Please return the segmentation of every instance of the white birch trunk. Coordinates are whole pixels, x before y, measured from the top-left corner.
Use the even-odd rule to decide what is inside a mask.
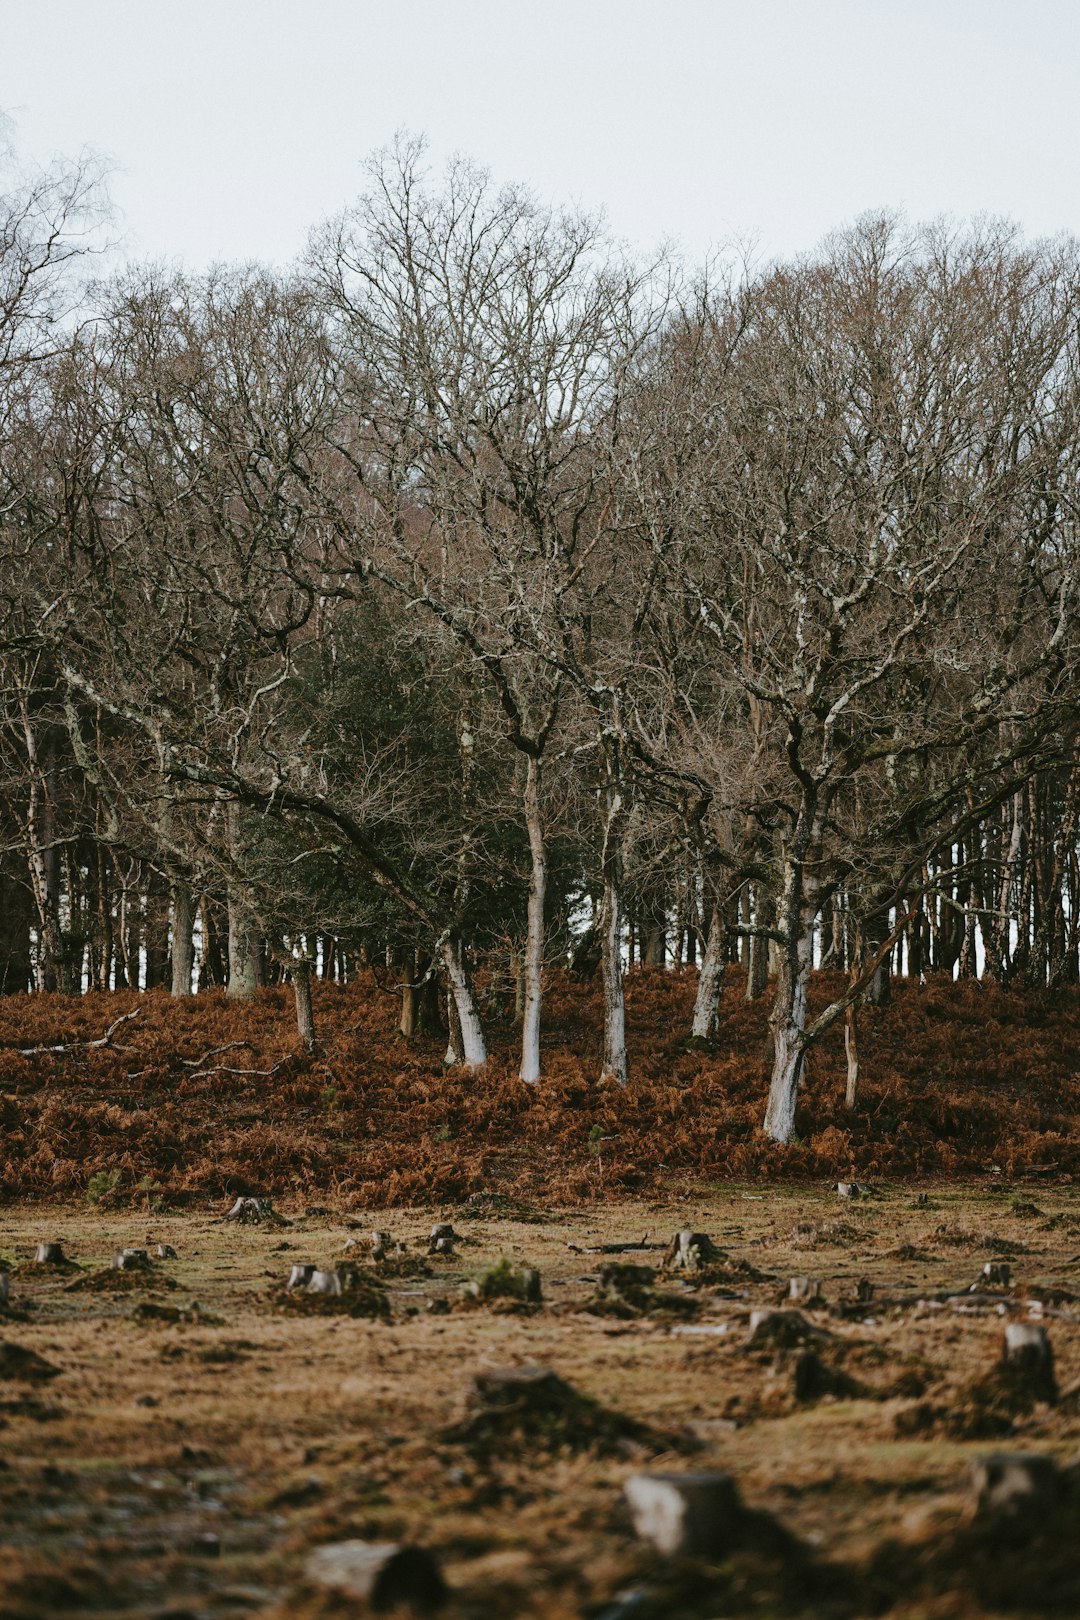
[[[462,1048],[461,1061],[467,1068],[478,1068],[484,1065],[487,1059],[486,1047],[481,1020],[468,979],[462,942],[455,936],[450,936],[442,943],[442,953],[450,991],[459,1022]]]
[[[540,1037],[544,940],[544,917],[546,886],[546,854],[540,808],[540,787],[541,767],[539,759],[530,755],[527,762],[525,797],[525,816],[529,839],[531,860],[526,942],[523,967],[524,999],[520,1077],[526,1083],[536,1083],[540,1077]]]

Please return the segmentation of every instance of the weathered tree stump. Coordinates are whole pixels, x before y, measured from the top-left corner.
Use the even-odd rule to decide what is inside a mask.
[[[286,1285],[288,1289],[307,1287],[316,1269],[314,1263],[297,1263],[292,1265]]]
[[[716,1246],[707,1234],[699,1232],[681,1231],[674,1235],[663,1258],[663,1264],[666,1268],[693,1271],[699,1270],[708,1265],[722,1261],[725,1257],[723,1251]]]
[[[1012,1383],[1020,1383],[1033,1400],[1056,1402],[1058,1393],[1054,1368],[1053,1350],[1045,1328],[1038,1324],[1027,1322],[1009,1322],[1005,1325],[1002,1349],[1002,1363]]]
[[[176,1249],[170,1244],[166,1243],[160,1243],[156,1245],[155,1254],[157,1258],[170,1260],[178,1258]]]
[[[308,1559],[304,1569],[308,1581],[364,1603],[376,1612],[402,1608],[421,1614],[433,1612],[444,1604],[448,1595],[446,1585],[433,1555],[424,1548],[390,1543],[370,1543],[357,1540],[326,1545],[315,1550]]]
[[[969,1492],[972,1508],[981,1516],[1006,1519],[1029,1518],[1053,1508],[1063,1493],[1064,1481],[1052,1457],[1031,1453],[996,1453],[978,1459],[972,1463],[969,1478]]]
[[[117,1251],[112,1255],[111,1268],[117,1270],[131,1270],[148,1269],[149,1263],[148,1250],[140,1248],[126,1248]]]
[[[747,1348],[792,1348],[808,1343],[817,1342],[826,1337],[822,1330],[811,1325],[800,1312],[788,1309],[779,1310],[757,1309],[750,1312]]]
[[[624,1486],[635,1533],[667,1555],[719,1556],[729,1549],[737,1537],[742,1511],[738,1491],[731,1474],[717,1471],[686,1474],[645,1474],[632,1476]]]
[[[819,1301],[821,1297],[821,1280],[800,1276],[790,1278],[787,1297],[792,1300],[799,1300],[807,1302]]]
[[[42,1242],[37,1245],[33,1263],[40,1265],[63,1265],[67,1263],[67,1258],[64,1253],[61,1242]]]
[[[441,1222],[432,1227],[429,1243],[429,1254],[451,1255],[454,1251],[454,1247],[459,1238],[450,1222]]]
[[[285,1219],[274,1211],[271,1200],[261,1197],[238,1197],[234,1205],[223,1218],[226,1221],[236,1221],[253,1224],[264,1223],[275,1226],[284,1226],[289,1224]]]
[[[337,1270],[329,1270],[313,1269],[307,1283],[307,1292],[312,1294],[333,1295],[340,1295],[343,1291],[342,1278]]]

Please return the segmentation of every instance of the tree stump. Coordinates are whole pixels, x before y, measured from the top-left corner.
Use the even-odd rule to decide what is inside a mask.
[[[63,1265],[68,1262],[60,1242],[42,1242],[37,1245],[33,1263],[40,1265]]]
[[[455,1244],[459,1239],[451,1223],[441,1222],[432,1227],[429,1243],[429,1254],[451,1255],[454,1251]]]
[[[813,1302],[820,1301],[821,1295],[821,1280],[802,1277],[792,1277],[789,1281],[787,1297],[792,1300],[798,1300],[806,1302]]]
[[[148,1269],[149,1263],[148,1250],[140,1248],[125,1248],[114,1253],[111,1262],[111,1268],[118,1270],[129,1270]]]
[[[636,1475],[627,1480],[624,1489],[635,1533],[667,1555],[718,1556],[730,1549],[736,1537],[742,1510],[737,1488],[730,1473],[716,1471],[681,1475],[669,1474]]]
[[[313,1269],[307,1283],[307,1292],[312,1294],[331,1295],[340,1295],[343,1291],[342,1280],[338,1271],[334,1270]]]
[[[276,1226],[284,1226],[289,1224],[285,1219],[274,1211],[270,1199],[259,1197],[238,1197],[234,1205],[223,1218],[226,1221],[236,1221],[253,1224],[265,1223]]]
[[[170,1244],[166,1243],[160,1243],[156,1245],[155,1253],[157,1258],[170,1260],[178,1258],[176,1249]]]
[[[724,1259],[724,1254],[705,1233],[682,1231],[674,1235],[663,1258],[663,1265],[668,1268],[695,1271]]]
[[[307,1287],[316,1269],[313,1263],[298,1263],[292,1265],[286,1285],[288,1289]]]
[[[1054,1460],[1050,1456],[1024,1453],[996,1453],[973,1461],[969,1476],[969,1492],[972,1506],[977,1514],[994,1518],[1015,1519],[1044,1513],[1055,1506],[1063,1491],[1063,1480]]]
[[[445,1603],[448,1594],[445,1582],[433,1555],[424,1548],[390,1543],[370,1543],[357,1540],[330,1544],[317,1549],[308,1557],[304,1574],[312,1584],[330,1589],[366,1604],[376,1613],[401,1608],[420,1614],[431,1613]]]
[[[1005,1325],[1002,1350],[1002,1362],[1012,1383],[1022,1385],[1025,1393],[1033,1399],[1055,1403],[1058,1395],[1054,1366],[1053,1350],[1045,1328],[1038,1324],[1027,1322],[1009,1322]]]
[[[767,1348],[786,1349],[822,1340],[825,1336],[821,1330],[812,1326],[800,1312],[793,1310],[779,1310],[757,1309],[750,1313],[747,1348]]]

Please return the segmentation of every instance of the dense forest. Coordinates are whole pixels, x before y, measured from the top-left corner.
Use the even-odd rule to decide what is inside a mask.
[[[602,1079],[626,1083],[626,969],[698,968],[686,1040],[722,1049],[724,969],[747,1000],[768,997],[772,1068],[764,1130],[787,1143],[806,1052],[843,1027],[851,1108],[859,1098],[859,1007],[888,999],[890,975],[952,975],[1045,992],[1080,980],[1080,619],[1080,251],[1070,239],[1029,244],[1011,227],[865,218],[792,263],[634,261],[595,219],[493,183],[465,161],[432,178],[420,142],[404,140],[372,161],[362,199],[313,232],[304,259],[288,271],[226,265],[200,275],[149,263],[106,274],[93,250],[104,201],[91,165],[11,177],[0,200],[0,985],[5,993],[168,988],[179,998],[222,984],[233,999],[291,980],[302,1040],[315,1045],[311,977],[342,981],[371,970],[399,996],[402,1035],[443,1028],[452,1065],[483,1066],[491,1008],[520,1021],[520,1081],[541,1081],[543,990],[555,967],[602,987]],[[810,973],[823,967],[830,994],[806,1009]]]

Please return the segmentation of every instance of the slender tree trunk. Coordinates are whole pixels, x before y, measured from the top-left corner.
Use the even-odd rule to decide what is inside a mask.
[[[845,1015],[845,1049],[847,1069],[845,1104],[847,1110],[853,1111],[857,1105],[860,1070],[858,1042],[857,1011],[854,1002],[847,1009]]]
[[[775,1054],[764,1125],[765,1133],[780,1143],[787,1143],[793,1134],[798,1088],[805,1057],[804,1043],[807,987],[812,963],[815,911],[800,862],[794,861],[787,872],[780,906],[779,927],[783,942],[780,950],[773,1007],[770,1016]]]
[[[472,1068],[482,1067],[486,1063],[487,1055],[481,1019],[469,982],[463,942],[457,934],[450,934],[442,944],[442,953],[449,989],[448,1008],[451,1026],[451,1047],[448,1053],[448,1062]],[[460,1054],[453,1052],[453,1022],[456,1013],[460,1036]]]
[[[293,958],[290,964],[290,975],[293,983],[298,1035],[308,1052],[314,1051],[316,1043],[311,984],[311,961],[306,957]]]
[[[544,927],[546,884],[546,856],[540,801],[541,761],[531,754],[527,760],[525,795],[525,816],[530,848],[530,881],[524,961],[524,999],[520,1075],[522,1081],[532,1084],[540,1079],[540,1036],[542,997],[542,979],[545,937]]]
[[[700,970],[694,1007],[691,1035],[692,1040],[711,1043],[716,1037],[719,1024],[719,1009],[726,963],[725,946],[725,928],[722,908],[718,903],[713,906],[706,949]]]
[[[763,934],[756,932],[751,936],[745,999],[751,1001],[758,999],[765,993],[768,983],[771,940]],[[764,893],[759,883],[755,887],[754,928],[772,927],[774,919],[774,907],[771,898]]]
[[[628,811],[615,763],[609,760],[609,779],[604,792],[602,867],[603,888],[600,915],[601,956],[604,1008],[604,1047],[601,1080],[612,1080],[625,1087],[628,1078],[625,1025],[624,979],[621,955],[623,925],[622,896],[623,887],[624,845]]]
[[[193,937],[194,919],[193,897],[186,883],[178,882],[172,886],[171,969],[171,994],[175,999],[191,996],[194,964],[194,941]]]

